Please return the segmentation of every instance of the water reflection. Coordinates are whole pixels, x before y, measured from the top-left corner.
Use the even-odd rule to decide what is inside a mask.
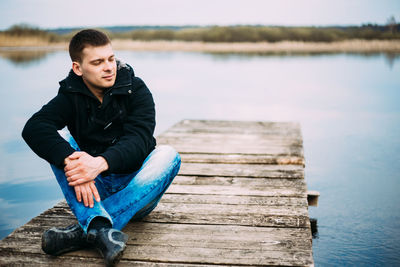
[[[55,51],[41,50],[0,50],[0,57],[5,59],[17,66],[29,66],[34,63],[36,64],[37,63],[46,59],[48,55],[54,52]]]
[[[265,53],[255,52],[233,53],[229,52],[205,52],[202,54],[208,54],[212,55],[217,59],[226,59],[231,57],[240,58],[265,57],[294,57],[317,56],[336,55],[340,54],[344,54],[352,56],[358,56],[364,58],[370,58],[379,57],[384,55],[385,61],[391,70],[394,65],[400,58],[400,54],[398,53],[352,53],[341,53],[333,52],[329,53],[325,52],[285,52],[280,51],[278,52],[269,52]],[[18,66],[28,66],[33,63],[43,61],[46,57],[55,52],[54,50],[40,50],[35,48],[30,50],[10,49],[0,49],[0,56]]]
[[[310,222],[311,228],[312,238],[315,239],[319,237],[318,234],[318,227],[317,222],[318,222],[316,218],[310,218]]]
[[[385,54],[386,61],[390,68],[391,69],[393,68],[395,61],[399,59],[400,58],[400,54],[392,53],[385,53],[384,56]]]
[[[244,59],[248,58],[269,57],[276,57],[281,58],[288,57],[292,58],[297,57],[304,57],[329,56],[345,55],[353,57],[358,57],[366,59],[369,58],[378,58],[384,56],[385,61],[390,69],[392,69],[396,61],[400,60],[400,53],[383,52],[385,53],[343,53],[333,52],[329,53],[325,52],[275,52],[261,53],[257,52],[251,53],[253,52],[245,53],[232,53],[226,52],[228,53],[203,53],[206,54],[210,54],[214,55],[216,59],[220,59],[225,60],[233,57],[238,59],[242,58]]]

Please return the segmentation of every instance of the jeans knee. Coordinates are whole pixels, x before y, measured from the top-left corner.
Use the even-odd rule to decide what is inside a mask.
[[[166,145],[159,145],[161,146],[157,146],[156,149],[157,153],[159,153],[163,155],[161,156],[168,158],[168,159],[172,159],[172,161],[177,161],[180,165],[181,160],[181,156],[180,155],[172,146]]]

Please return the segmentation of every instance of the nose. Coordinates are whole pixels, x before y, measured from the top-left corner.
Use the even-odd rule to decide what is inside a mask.
[[[113,68],[113,62],[109,61],[105,61],[104,67],[104,71],[111,71]]]

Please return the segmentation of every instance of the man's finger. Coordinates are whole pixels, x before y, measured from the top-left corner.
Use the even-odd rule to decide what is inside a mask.
[[[84,186],[80,186],[81,188],[83,201],[85,206],[87,207],[88,205],[88,198],[86,188]]]
[[[78,151],[75,151],[75,152],[71,154],[68,158],[68,159],[73,160],[77,159],[81,157],[83,153]]]
[[[77,166],[78,165],[76,159],[75,161],[71,161],[67,164],[66,164],[64,168],[64,172],[67,172],[72,170],[76,168]]]
[[[76,197],[79,203],[80,201],[81,203],[82,198],[81,200],[81,191],[79,186],[75,186],[74,189],[75,189]]]
[[[94,202],[93,198],[93,194],[92,192],[89,184],[85,184],[86,189],[87,191],[88,199],[88,203],[90,208],[93,208]]]
[[[87,182],[88,182],[88,180],[83,178],[81,178],[77,180],[72,182],[69,182],[69,186],[74,186],[83,184]]]
[[[99,200],[101,200],[97,189],[94,183],[95,182],[90,182],[89,185],[94,196],[96,201],[99,202],[101,201]]]
[[[79,180],[80,179],[85,179],[85,177],[83,173],[78,173],[80,172],[76,173],[72,175],[66,175],[68,183],[69,182],[74,182]]]
[[[67,178],[67,179],[69,182],[74,181],[78,179],[79,179],[80,175],[79,177],[79,171],[75,169],[70,171],[65,172],[65,174]]]

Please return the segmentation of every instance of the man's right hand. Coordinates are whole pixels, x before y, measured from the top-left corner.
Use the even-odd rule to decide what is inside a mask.
[[[75,191],[78,202],[81,202],[83,198],[84,205],[87,207],[90,206],[91,209],[94,205],[93,196],[97,202],[100,202],[100,197],[94,181],[93,180],[88,182],[74,186]]]

